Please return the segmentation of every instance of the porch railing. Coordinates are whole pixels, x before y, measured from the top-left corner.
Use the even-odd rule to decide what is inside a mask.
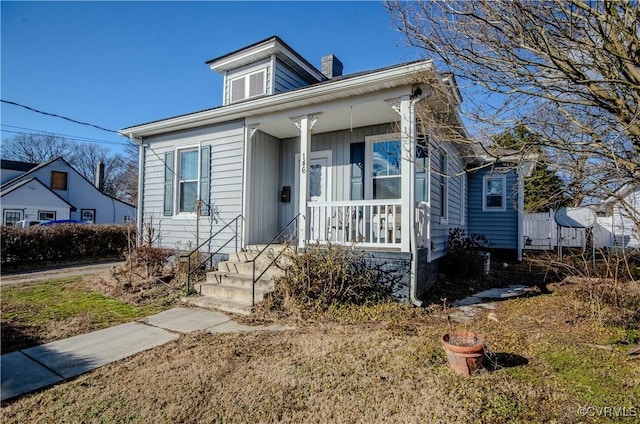
[[[271,246],[278,241],[280,241],[285,232],[293,226],[294,230],[293,235],[298,233],[299,220],[304,218],[301,214],[297,214],[286,226],[284,226],[280,231],[270,242],[263,247],[255,257],[247,262],[252,262],[252,306],[255,306],[255,294],[256,284],[269,268],[274,265],[283,253],[285,250],[280,250],[272,259],[259,275],[257,275],[256,263],[259,257]],[[293,243],[294,249],[297,249],[297,243]]]
[[[308,227],[309,240],[320,243],[357,244],[363,247],[374,247],[399,248],[402,242],[401,231],[402,226],[401,201],[394,199],[372,200],[325,202],[309,202]]]
[[[224,249],[227,245],[233,241],[235,241],[235,251],[238,251],[239,236],[238,238],[239,231],[238,227],[242,219],[244,219],[242,215],[238,215],[214,234],[189,253],[181,256],[181,258],[187,260],[186,293],[187,295],[191,294],[191,278],[193,274],[206,267],[207,262],[210,262],[210,268],[212,268],[213,258]],[[233,234],[219,247],[215,251],[211,252],[210,251],[202,252],[201,249],[205,246],[209,245],[215,238],[225,230],[234,227]],[[192,262],[195,262],[195,266],[192,267]]]

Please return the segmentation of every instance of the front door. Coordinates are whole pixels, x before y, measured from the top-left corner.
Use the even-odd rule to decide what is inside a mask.
[[[326,240],[327,228],[327,217],[326,208],[322,207],[312,207],[314,203],[331,201],[331,151],[321,151],[319,152],[311,152],[307,167],[308,169],[308,193],[310,209],[306,214],[309,227],[309,239],[322,241]],[[295,201],[297,205],[299,182],[299,177],[296,173]],[[300,169],[299,159],[299,155],[296,155],[296,169]]]

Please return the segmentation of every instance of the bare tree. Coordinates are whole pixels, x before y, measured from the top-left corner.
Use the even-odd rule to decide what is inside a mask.
[[[4,140],[2,144],[2,158],[40,164],[59,157],[61,157],[67,161],[84,177],[93,184],[95,180],[98,165],[101,161],[105,166],[104,171],[104,193],[135,205],[137,196],[137,151],[133,145],[126,145],[124,154],[112,154],[108,149],[92,143],[78,143],[52,135],[20,134],[10,139]]]
[[[640,8],[637,1],[591,1],[573,0],[535,1],[513,0],[477,0],[461,1],[444,0],[407,2],[389,1],[387,6],[398,29],[405,34],[409,43],[422,49],[427,57],[435,62],[437,68],[455,76],[465,100],[460,109],[472,125],[475,134],[488,140],[505,129],[522,125],[539,135],[536,148],[547,148],[560,173],[571,180],[574,194],[582,202],[614,195],[619,187],[640,182]]]
[[[68,157],[72,155],[75,147],[74,143],[62,138],[51,135],[20,134],[8,139],[3,140],[2,147],[2,157],[6,159],[38,164],[45,162],[58,157]]]

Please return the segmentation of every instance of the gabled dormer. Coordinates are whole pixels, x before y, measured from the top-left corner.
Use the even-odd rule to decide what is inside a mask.
[[[224,77],[223,105],[227,105],[245,100],[287,91],[327,80],[326,76],[285,43],[277,35],[211,60],[206,62],[212,70],[221,73]],[[332,59],[336,61],[332,66],[341,70],[342,64],[332,55]],[[334,73],[332,76],[339,76]]]

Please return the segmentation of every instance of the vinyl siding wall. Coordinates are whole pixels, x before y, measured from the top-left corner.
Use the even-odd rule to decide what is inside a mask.
[[[331,197],[333,201],[350,200],[350,144],[364,142],[366,136],[394,133],[394,124],[382,124],[371,126],[337,131],[312,135],[310,151],[317,151],[330,150],[332,153],[331,182],[332,180]],[[280,178],[281,186],[291,186],[293,200],[289,203],[280,203],[280,229],[297,214],[297,203],[295,199],[295,173],[298,172],[295,165],[295,156],[299,151],[300,144],[299,138],[283,139],[280,145]]]
[[[308,85],[312,83],[302,77],[281,61],[276,58],[276,65],[274,94],[291,90]]]
[[[13,210],[22,210],[24,220],[39,220],[39,212],[55,212],[55,219],[60,220],[70,219],[70,207],[41,185],[34,181],[11,192],[2,197],[2,217],[4,217],[4,210],[10,209]]]
[[[176,214],[175,202],[173,216],[163,216],[164,204],[164,176],[165,170],[164,159],[166,151],[174,151],[177,159],[177,149],[207,145],[211,147],[211,165],[210,196],[212,208],[218,213],[200,217],[200,242],[208,238],[242,212],[243,157],[244,141],[244,124],[242,120],[229,123],[155,137],[146,140],[145,158],[143,204],[143,217],[145,225],[151,224],[157,238],[157,245],[182,250],[187,250],[195,247],[196,229],[195,214]],[[225,240],[233,234],[235,226],[225,232]],[[234,250],[235,245],[231,243],[223,253],[228,253]],[[177,183],[174,179],[174,201]],[[212,250],[218,246],[210,245]]]
[[[252,140],[251,155],[253,159],[251,164],[250,191],[249,203],[246,213],[249,224],[249,233],[246,241],[251,244],[269,242],[279,231],[278,211],[279,197],[279,140],[258,130],[254,135]]]
[[[518,243],[517,176],[515,169],[507,171],[486,169],[474,172],[469,175],[469,234],[477,233],[486,236],[491,244],[490,248],[501,249],[518,249]],[[483,177],[492,173],[499,175],[506,175],[506,211],[483,211]]]
[[[453,144],[449,142],[440,142],[432,137],[430,143],[430,157],[432,174],[430,195],[431,199],[431,232],[432,260],[446,256],[449,230],[453,228],[462,228],[466,230],[466,223],[467,205],[463,198],[467,194],[462,191],[469,186],[461,181],[467,177],[464,168],[464,164]],[[446,220],[440,216],[444,200],[440,198],[440,185],[442,180],[448,180],[448,212]],[[445,177],[441,168],[441,152],[445,152],[448,159],[448,169]]]

